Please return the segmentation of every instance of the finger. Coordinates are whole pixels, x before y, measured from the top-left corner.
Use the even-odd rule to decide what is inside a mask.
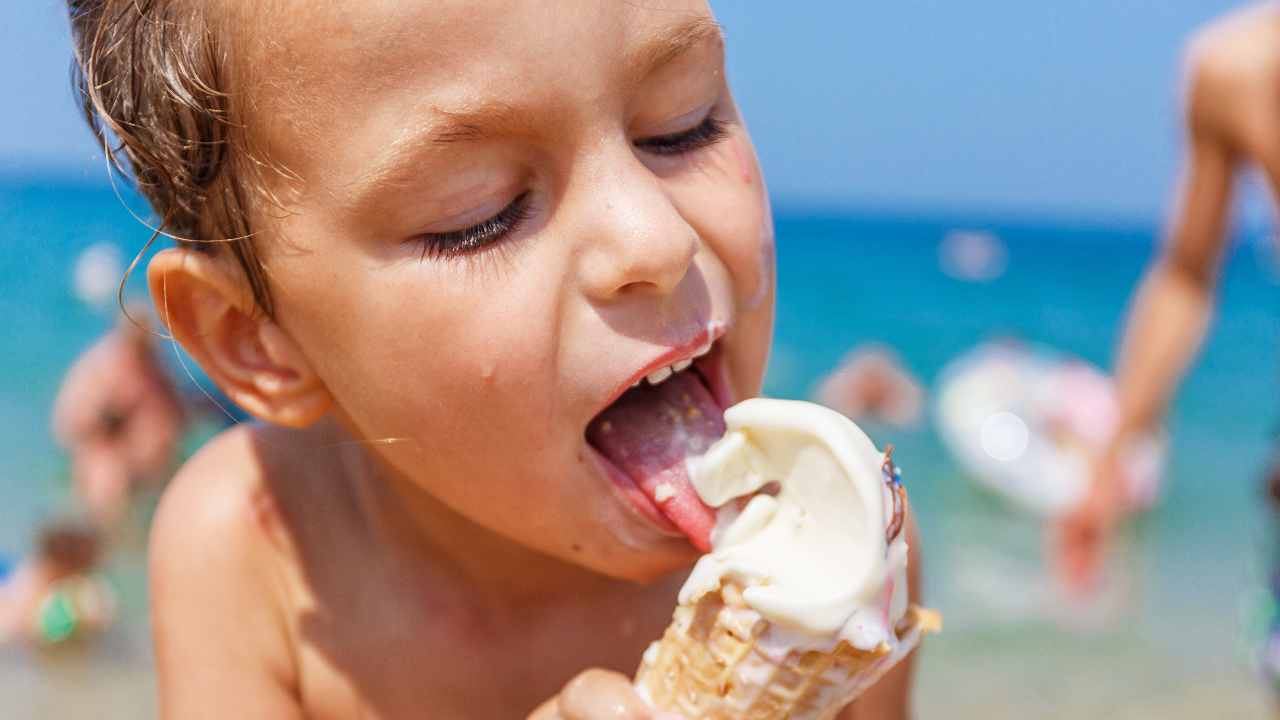
[[[558,710],[559,700],[558,696],[543,703],[528,716],[527,720],[562,720]]]
[[[563,720],[653,720],[654,713],[635,692],[630,680],[619,673],[593,669],[581,673],[568,684],[560,695],[559,712]]]
[[[1072,517],[1060,527],[1058,532],[1056,557],[1057,575],[1065,588],[1077,594],[1088,594],[1096,584],[1103,546],[1103,534],[1092,516]]]
[[[1050,541],[1052,548],[1052,563],[1059,582],[1068,589],[1077,589],[1080,573],[1081,557],[1083,553],[1083,546],[1088,543],[1089,532],[1084,526],[1088,521],[1081,518],[1077,512],[1065,518],[1052,529]]]

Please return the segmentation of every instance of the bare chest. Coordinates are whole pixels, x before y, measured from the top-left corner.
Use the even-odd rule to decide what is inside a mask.
[[[410,583],[371,583],[328,596],[326,603],[318,597],[300,607],[294,618],[298,652],[299,685],[309,718],[521,718],[560,689],[572,677],[588,667],[604,667],[632,674],[647,643],[659,636],[669,618],[670,604],[646,600],[652,593],[637,592],[635,603],[624,597],[604,600],[595,607],[590,603],[499,615],[458,604],[441,603],[436,594]]]

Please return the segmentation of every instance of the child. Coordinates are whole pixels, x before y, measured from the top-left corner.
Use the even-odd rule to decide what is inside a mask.
[[[120,153],[179,246],[159,253],[148,267],[153,298],[169,329],[229,397],[263,422],[225,432],[184,466],[163,499],[153,536],[152,591],[161,705],[165,717],[511,718],[535,711],[538,718],[649,717],[623,677],[667,624],[681,578],[697,554],[685,534],[704,531],[707,520],[685,494],[656,507],[652,465],[677,464],[688,437],[662,436],[654,423],[679,400],[711,414],[760,390],[773,319],[773,236],[766,195],[751,143],[725,82],[721,33],[704,1],[580,2],[417,0],[378,2],[73,0],[71,8],[88,114],[122,141]],[[907,667],[872,691],[848,717],[906,717]]]
[[[101,560],[102,543],[98,533],[92,528],[65,521],[47,523],[37,534],[35,546],[29,556],[11,566],[0,557],[0,640],[16,639],[39,645],[51,645],[104,630],[114,618],[114,596],[107,585],[91,575]]]

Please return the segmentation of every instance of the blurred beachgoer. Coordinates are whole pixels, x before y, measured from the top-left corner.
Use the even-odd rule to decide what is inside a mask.
[[[924,392],[915,377],[905,368],[891,349],[880,344],[868,344],[855,349],[845,356],[839,367],[823,380],[815,395],[817,401],[855,420],[870,420],[906,428],[918,426],[922,414]]]
[[[92,309],[109,312],[115,305],[120,281],[125,272],[122,252],[117,245],[106,241],[94,243],[81,251],[74,265],[72,277],[72,291],[79,300]]]
[[[187,415],[173,381],[155,353],[149,331],[131,317],[124,317],[117,326],[82,355],[67,372],[53,407],[53,432],[58,441],[71,454],[73,486],[95,519],[108,525],[119,519],[134,488],[163,483],[177,466],[179,443],[187,424]]]
[[[35,546],[29,556],[15,563],[0,562],[0,640],[22,640],[41,645],[53,644],[104,629],[114,616],[114,597],[108,586],[91,575],[101,559],[101,539],[95,530],[78,523],[54,522],[39,530]]]
[[[1202,343],[1215,301],[1215,292],[1226,238],[1235,174],[1249,163],[1261,167],[1275,192],[1280,192],[1280,6],[1267,2],[1227,16],[1202,29],[1189,45],[1185,69],[1186,156],[1177,205],[1165,245],[1137,292],[1117,365],[1120,418],[1104,449],[1094,461],[1091,486],[1085,500],[1065,517],[1058,530],[1056,560],[1063,579],[1072,587],[1084,591],[1095,584],[1112,534],[1120,520],[1135,510],[1124,498],[1118,472],[1134,441],[1160,423],[1173,392]]]
[[[980,283],[993,281],[1003,275],[1008,265],[1008,249],[998,236],[991,232],[968,230],[953,230],[945,235],[939,246],[939,267],[948,276],[961,281]]]

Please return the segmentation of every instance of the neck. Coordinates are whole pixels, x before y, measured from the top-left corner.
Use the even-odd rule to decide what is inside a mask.
[[[339,449],[348,474],[355,478],[360,500],[382,532],[387,533],[389,540],[414,549],[472,599],[495,609],[559,603],[571,599],[585,599],[620,590],[634,592],[634,586],[544,554],[483,527],[448,507],[423,488],[399,472],[359,442],[343,442]]]

